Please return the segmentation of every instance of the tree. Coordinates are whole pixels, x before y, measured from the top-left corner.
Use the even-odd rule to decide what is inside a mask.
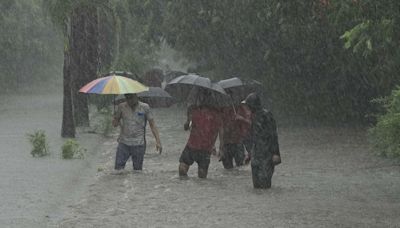
[[[99,64],[98,25],[97,7],[89,4],[87,5],[78,5],[73,8],[71,18],[71,35],[70,39],[71,43],[70,51],[71,59],[71,68],[72,89],[75,123],[79,126],[89,126],[89,114],[87,96],[83,94],[79,94],[79,89],[89,82],[97,77]]]
[[[72,92],[71,83],[72,85],[71,74],[71,69],[70,58],[71,60],[69,49],[70,51],[69,44],[69,33],[70,35],[69,23],[65,23],[65,31],[64,33],[66,37],[66,41],[67,45],[65,47],[64,54],[63,77],[63,112],[61,132],[61,136],[65,138],[75,138],[75,124],[73,112]]]

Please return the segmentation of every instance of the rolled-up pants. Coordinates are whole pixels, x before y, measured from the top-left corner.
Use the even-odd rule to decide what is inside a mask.
[[[115,164],[115,169],[118,170],[124,169],[127,161],[129,161],[128,160],[130,156],[133,164],[133,169],[136,170],[142,170],[143,163],[145,151],[145,146],[143,145],[139,145],[129,146],[125,144],[121,143],[119,143],[117,148]]]

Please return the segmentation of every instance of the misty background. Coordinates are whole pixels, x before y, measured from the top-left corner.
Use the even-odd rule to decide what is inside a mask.
[[[0,3],[1,37],[0,90],[2,94],[31,90],[33,86],[40,89],[49,90],[62,84],[64,54],[80,59],[77,64],[79,69],[70,73],[75,78],[95,78],[112,70],[130,71],[140,76],[152,68],[195,72],[215,79],[222,79],[234,76],[255,79],[263,83],[266,92],[273,102],[274,110],[282,115],[337,122],[372,122],[371,118],[366,118],[377,111],[376,105],[370,104],[372,99],[389,95],[399,82],[398,71],[400,62],[398,49],[399,3],[395,1],[333,1],[323,0],[286,2],[277,0],[259,1],[164,1],[158,0],[132,1],[120,0],[116,1],[104,0],[89,1],[77,0],[60,1],[52,0],[5,0]],[[79,57],[74,56],[74,47],[86,53]],[[84,49],[89,44],[95,45],[91,52]],[[85,75],[84,71],[90,71],[92,75]]]

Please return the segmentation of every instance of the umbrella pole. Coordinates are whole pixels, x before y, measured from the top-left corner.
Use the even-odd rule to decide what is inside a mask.
[[[237,114],[234,104],[232,96],[230,96],[231,100],[232,107],[234,111],[235,116]]]
[[[232,107],[234,111],[235,116],[237,113],[234,105],[232,101]]]
[[[116,96],[114,93],[113,98],[113,115],[115,115],[115,100]]]

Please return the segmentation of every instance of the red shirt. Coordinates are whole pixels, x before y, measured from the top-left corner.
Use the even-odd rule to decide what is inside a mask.
[[[223,114],[224,140],[224,144],[236,144],[241,143],[244,138],[248,133],[251,126],[252,125],[242,120],[237,120],[235,117],[235,113],[233,109],[233,107],[227,107],[223,109]],[[251,121],[251,112],[246,106],[242,105],[236,107],[236,114],[241,116],[246,119],[246,120]]]
[[[192,120],[192,126],[189,138],[187,145],[191,148],[201,150],[205,150],[211,153],[211,150],[215,144],[218,133],[221,126],[222,128],[222,122],[221,118],[220,113],[217,109],[205,107],[196,107],[191,110]]]

